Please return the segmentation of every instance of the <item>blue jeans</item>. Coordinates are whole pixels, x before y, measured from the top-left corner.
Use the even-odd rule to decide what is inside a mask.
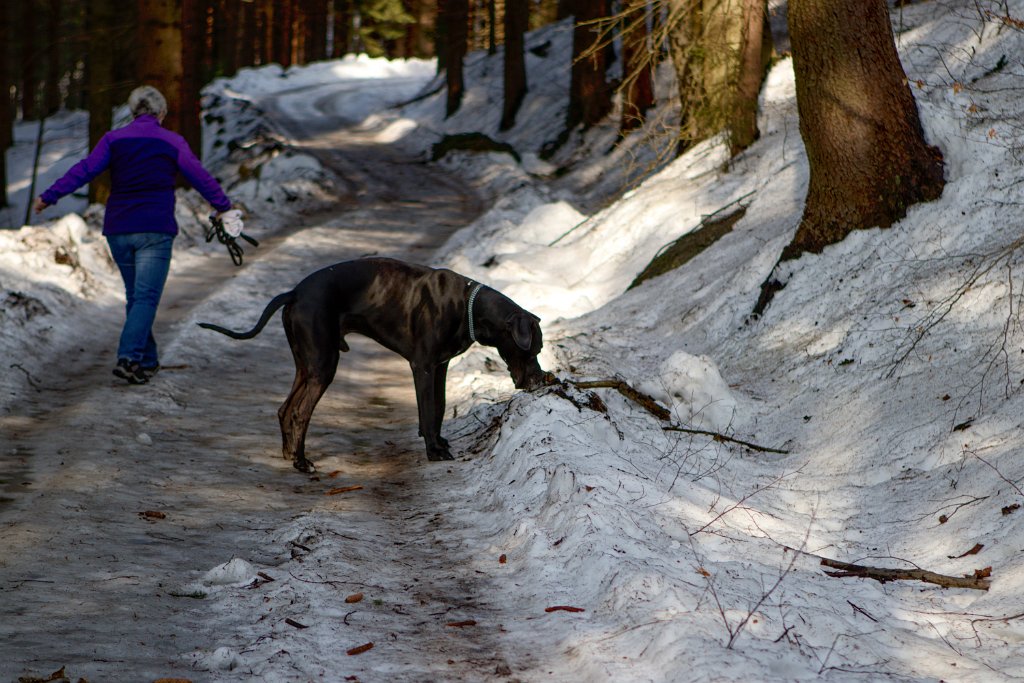
[[[153,367],[159,364],[157,346],[152,332],[157,310],[169,270],[174,236],[162,233],[142,233],[108,235],[107,240],[113,257],[120,271],[126,290],[126,320],[120,337],[117,358],[139,363],[143,367]]]

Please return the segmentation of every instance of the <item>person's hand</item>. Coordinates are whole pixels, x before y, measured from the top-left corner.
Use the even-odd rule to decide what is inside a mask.
[[[227,234],[233,238],[237,238],[241,233],[243,229],[243,224],[241,211],[237,209],[233,209],[223,213],[219,216],[223,223],[224,229]]]
[[[48,205],[41,197],[37,197],[34,202],[34,206],[33,207],[36,214],[41,213]]]

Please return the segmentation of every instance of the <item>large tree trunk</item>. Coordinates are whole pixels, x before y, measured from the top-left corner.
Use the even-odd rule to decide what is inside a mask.
[[[810,180],[803,217],[791,244],[782,252],[785,260],[806,252],[820,252],[825,246],[840,241],[853,230],[877,226],[885,228],[904,217],[908,206],[940,197],[944,184],[941,150],[926,143],[915,102],[895,48],[886,0],[791,0],[788,21],[793,54],[800,127],[810,165]]]
[[[93,149],[102,137],[111,127],[114,102],[113,90],[114,70],[114,44],[111,27],[115,20],[115,0],[88,0],[86,24],[88,34],[87,63],[87,93],[89,117],[89,149]],[[88,203],[106,203],[110,190],[109,173],[105,172],[89,183]]]
[[[505,20],[504,33],[505,37],[503,110],[500,129],[507,130],[514,126],[517,113],[527,92],[527,78],[525,66],[525,34],[529,21],[529,0],[505,0]]]
[[[201,75],[206,32],[206,0],[181,0],[182,24],[182,86],[180,127],[178,131],[186,140],[192,149],[198,154],[202,148],[199,92],[202,86]]]
[[[447,85],[446,116],[451,116],[459,109],[465,88],[463,72],[463,62],[467,49],[469,10],[469,0],[438,0],[439,25],[444,27],[439,31],[444,37],[443,42],[439,41],[439,50],[443,50]]]
[[[183,128],[182,94],[183,90],[182,37],[182,0],[139,0],[139,30],[137,71],[139,83],[155,86],[167,99],[168,113],[164,121],[164,126],[179,133]]]
[[[612,90],[606,78],[608,52],[602,42],[602,26],[597,21],[608,18],[610,14],[609,0],[574,0],[575,25],[573,37],[573,60],[571,70],[570,94],[566,125],[569,130],[580,124],[588,128],[603,119],[612,110]]]
[[[647,0],[623,0],[622,32],[623,69],[622,108],[620,126],[620,134],[625,135],[642,124],[646,113],[654,104],[653,78],[652,76],[654,57],[649,45],[649,33],[647,21],[648,9]]]

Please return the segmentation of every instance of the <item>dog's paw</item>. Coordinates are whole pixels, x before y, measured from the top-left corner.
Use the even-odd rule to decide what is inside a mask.
[[[293,460],[293,467],[297,470],[301,472],[308,473],[312,473],[316,471],[315,465],[309,461],[305,459],[299,460]]]
[[[428,461],[450,461],[454,459],[449,449],[447,447],[443,448],[428,449],[427,454]]]

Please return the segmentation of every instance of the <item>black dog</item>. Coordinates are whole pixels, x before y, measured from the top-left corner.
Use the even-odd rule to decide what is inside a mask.
[[[344,337],[352,331],[366,336],[407,359],[412,369],[419,415],[419,426],[429,460],[451,460],[449,443],[439,435],[445,409],[445,383],[449,360],[467,350],[473,342],[495,347],[507,365],[516,388],[530,390],[551,380],[536,361],[543,342],[538,318],[498,292],[449,270],[430,268],[385,258],[367,258],[339,263],[310,274],[291,291],[272,298],[253,330],[242,333],[204,322],[199,325],[237,339],[249,339],[260,333],[276,310],[284,305],[283,323],[297,369],[291,392],[278,412],[282,433],[284,458],[292,458],[295,468],[306,473],[315,469],[305,456],[305,438],[313,410],[335,375],[341,351],[349,351]]]

